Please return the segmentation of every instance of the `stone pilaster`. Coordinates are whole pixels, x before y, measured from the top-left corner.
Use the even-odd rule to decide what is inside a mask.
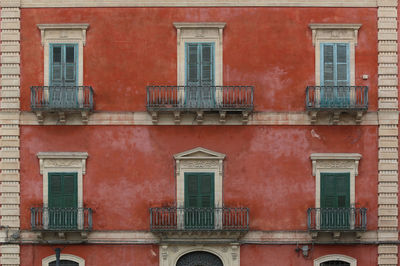
[[[379,162],[378,167],[378,241],[394,241],[398,240],[398,87],[398,71],[397,42],[398,38],[397,27],[397,0],[378,0],[378,98],[378,118],[379,128],[378,132],[379,136],[378,149],[379,149],[378,158]],[[398,265],[398,249],[397,245],[378,245],[378,265]]]
[[[8,241],[18,239],[20,226],[20,206],[19,159],[20,155],[19,148],[19,122],[20,102],[19,98],[20,94],[20,0],[1,0],[1,72],[0,109],[0,212],[1,217],[0,222],[1,230],[4,236],[4,241],[0,247],[0,265],[9,266],[13,266],[20,265],[20,249],[19,245],[11,244],[7,244]]]

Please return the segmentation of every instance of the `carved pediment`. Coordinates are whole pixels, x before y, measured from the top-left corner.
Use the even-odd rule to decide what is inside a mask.
[[[180,153],[174,155],[175,160],[190,160],[199,159],[218,160],[222,160],[224,159],[226,155],[224,154],[209,150],[201,147],[196,147],[198,148],[193,149]]]

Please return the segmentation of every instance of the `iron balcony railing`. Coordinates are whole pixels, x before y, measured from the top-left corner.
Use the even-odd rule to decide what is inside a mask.
[[[89,111],[93,110],[93,90],[91,86],[31,86],[31,107],[33,111]]]
[[[196,111],[200,110],[205,111],[252,111],[254,107],[253,104],[253,86],[147,86],[147,107],[148,111]]]
[[[36,207],[32,207],[31,210],[31,224],[32,230],[38,230],[61,231],[90,231],[92,228],[92,209],[88,208],[58,208]]]
[[[219,208],[188,208],[166,207],[161,207],[157,208],[150,208],[150,230],[153,231],[230,231],[249,231],[249,209],[244,207],[234,208],[223,207]]]
[[[307,211],[307,223],[309,231],[365,231],[367,224],[367,208],[309,208]]]
[[[352,110],[359,111],[368,109],[368,86],[308,86],[306,89],[306,106],[307,110]]]

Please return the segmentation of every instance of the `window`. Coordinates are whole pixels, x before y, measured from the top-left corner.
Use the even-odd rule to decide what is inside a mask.
[[[50,44],[50,86],[77,86],[77,66],[78,48],[78,44]]]
[[[37,226],[43,226],[43,229],[61,229],[65,230],[76,229],[84,229],[89,226],[87,223],[88,215],[87,211],[83,208],[83,176],[86,171],[86,161],[88,154],[84,152],[39,152],[38,155],[40,166],[40,172],[43,176],[43,225],[39,224]]]
[[[86,43],[86,31],[90,24],[39,24],[38,27],[41,32],[42,44],[44,47],[44,86],[54,85],[61,86],[83,86],[83,48]]]
[[[199,227],[200,226],[204,228],[211,227],[220,227],[222,222],[216,214],[215,208],[222,208],[222,191],[223,161],[226,155],[198,147],[191,150],[174,155],[176,161],[177,199],[177,208],[185,208],[184,217],[178,217],[178,223],[181,228]]]
[[[331,254],[333,255],[329,255],[323,256],[314,260],[314,266],[357,266],[357,260],[351,257],[343,255],[337,254]]]
[[[61,253],[60,256],[60,266],[85,266],[85,260],[77,256],[69,254]],[[42,260],[42,266],[52,266],[56,265],[56,257],[54,254],[43,259]]]
[[[357,45],[358,31],[362,24],[310,24],[309,26],[312,31],[312,40],[315,47],[315,86],[355,86],[355,46]]]
[[[214,43],[186,43],[186,73],[186,85],[191,86],[214,86]]]
[[[315,176],[316,195],[315,196],[315,207],[308,210],[308,223],[309,228],[313,233],[313,237],[318,236],[313,232],[324,231],[328,230],[333,232],[348,231],[361,231],[366,229],[366,208],[355,208],[355,178],[358,174],[358,165],[362,155],[354,153],[313,153],[311,157],[313,168],[313,176]],[[334,234],[334,237],[340,237],[340,234]]]
[[[350,86],[349,77],[349,43],[321,43],[320,47],[322,56],[321,57],[321,86]]]

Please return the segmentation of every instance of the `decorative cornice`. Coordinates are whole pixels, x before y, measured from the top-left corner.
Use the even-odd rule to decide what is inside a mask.
[[[37,26],[41,32],[41,38],[43,47],[45,43],[47,38],[46,32],[51,31],[56,31],[60,36],[57,37],[57,39],[71,38],[71,36],[69,36],[68,32],[72,32],[81,36],[72,36],[72,38],[77,38],[81,40],[84,46],[86,43],[86,32],[90,24],[84,23],[79,24],[75,23],[68,23],[66,24],[38,24]],[[51,37],[54,38],[54,36]]]
[[[39,8],[62,7],[236,7],[269,6],[276,7],[280,6],[285,7],[359,7],[363,8],[370,7],[377,7],[377,0],[305,0],[301,1],[297,0],[190,0],[186,1],[178,0],[107,0],[103,1],[95,0],[21,0],[21,6],[24,8]]]
[[[313,23],[308,25],[312,31],[312,37],[313,45],[315,45],[317,40],[323,40],[327,39],[331,40],[352,40],[356,46],[357,44],[358,31],[362,24],[337,24],[317,23]]]
[[[226,25],[226,23],[224,22],[174,22],[173,24],[176,29],[195,28],[210,28],[223,29]]]

